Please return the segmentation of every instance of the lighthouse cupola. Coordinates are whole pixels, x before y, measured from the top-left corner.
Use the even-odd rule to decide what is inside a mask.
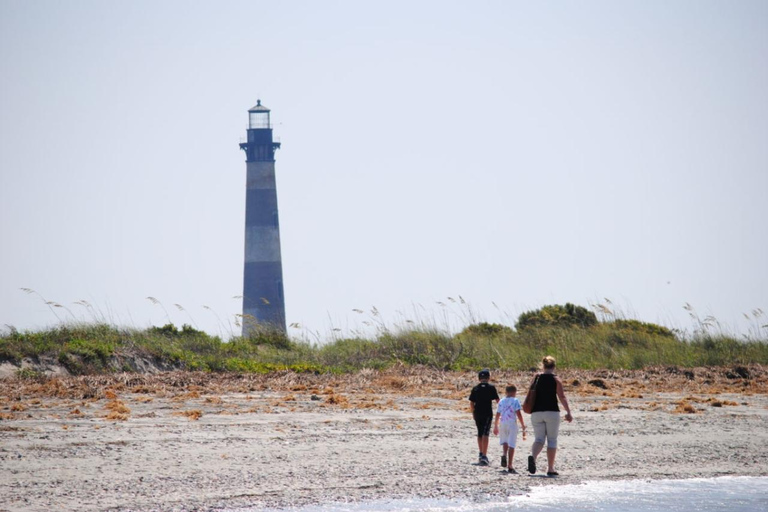
[[[249,124],[248,129],[267,129],[271,128],[270,121],[270,110],[261,104],[261,100],[257,100],[257,104],[248,111],[249,115]]]

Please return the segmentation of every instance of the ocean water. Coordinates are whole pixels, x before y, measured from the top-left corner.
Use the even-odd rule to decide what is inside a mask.
[[[474,502],[458,500],[401,500],[355,503],[342,503],[283,509],[293,512],[502,512],[522,511],[543,512],[654,512],[658,511],[673,512],[693,511],[698,512],[768,512],[768,477],[719,477],[707,479],[590,481],[581,484],[540,486],[531,489],[530,493],[484,502]],[[241,512],[256,509],[237,509]]]

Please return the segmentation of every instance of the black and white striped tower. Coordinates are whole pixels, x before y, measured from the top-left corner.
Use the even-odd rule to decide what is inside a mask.
[[[243,299],[243,335],[247,336],[257,328],[263,327],[286,331],[278,209],[276,189],[275,162],[274,153],[280,146],[280,142],[274,142],[269,110],[258,100],[256,105],[249,110],[249,120],[247,132],[247,141],[240,144],[240,148],[245,151],[247,176],[246,194],[245,249]]]

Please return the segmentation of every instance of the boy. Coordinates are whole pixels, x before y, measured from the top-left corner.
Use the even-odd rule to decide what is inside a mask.
[[[479,384],[472,389],[469,399],[470,401],[470,409],[473,415],[477,429],[477,440],[479,451],[479,465],[484,466],[489,466],[489,461],[487,454],[491,425],[493,418],[493,401],[499,402],[499,396],[495,387],[489,383],[490,377],[490,370],[484,369],[478,373]]]
[[[522,408],[516,396],[516,386],[510,385],[506,387],[506,397],[502,399],[498,406],[495,418],[494,435],[500,435],[500,443],[503,447],[503,454],[501,460],[502,467],[508,467],[508,473],[517,474],[513,467],[513,460],[518,430],[516,419],[520,421],[524,434],[526,429],[521,411]],[[499,427],[499,421],[501,418],[501,430]]]

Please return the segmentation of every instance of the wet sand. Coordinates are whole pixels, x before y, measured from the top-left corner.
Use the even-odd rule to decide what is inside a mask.
[[[762,367],[749,367],[746,377],[730,369],[656,369],[644,372],[561,372],[576,420],[561,427],[557,478],[527,475],[524,462],[532,440],[520,441],[514,463],[520,475],[507,475],[499,466],[500,446],[491,438],[491,467],[477,467],[474,428],[466,403],[474,374],[405,369],[340,376],[284,373],[270,376],[223,376],[176,372],[151,376],[130,374],[110,377],[70,377],[33,381],[10,378],[0,379],[0,510],[22,511],[75,510],[208,510],[243,507],[282,507],[322,502],[420,497],[484,499],[494,496],[524,493],[533,486],[556,485],[599,479],[711,477],[725,475],[768,475],[768,380]],[[499,387],[509,382],[524,386],[530,374],[510,373],[494,376]]]

